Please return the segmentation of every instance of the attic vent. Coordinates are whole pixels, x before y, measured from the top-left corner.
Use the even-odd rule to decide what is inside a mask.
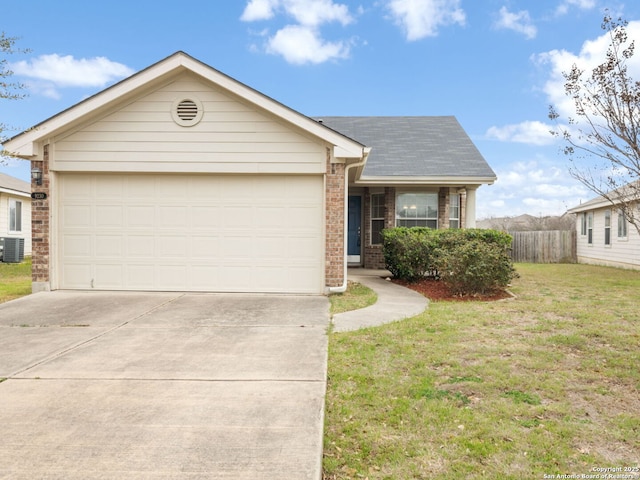
[[[188,100],[184,100],[178,104],[177,109],[177,115],[182,121],[187,122],[192,122],[196,117],[198,113],[198,108],[194,101]]]
[[[188,127],[199,123],[203,115],[203,107],[201,102],[194,98],[183,98],[174,101],[172,108],[172,116],[174,121],[179,125]]]

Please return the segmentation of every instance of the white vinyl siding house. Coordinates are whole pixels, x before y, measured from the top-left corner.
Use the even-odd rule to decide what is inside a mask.
[[[578,230],[577,241],[577,254],[579,263],[583,263],[604,265],[635,269],[640,269],[640,238],[636,229],[627,222],[614,206],[602,199],[596,199],[568,211],[572,213],[577,213]]]
[[[31,255],[32,246],[31,223],[31,200],[30,195],[31,187],[29,183],[20,180],[4,174],[0,173],[0,238],[24,238],[24,255]]]

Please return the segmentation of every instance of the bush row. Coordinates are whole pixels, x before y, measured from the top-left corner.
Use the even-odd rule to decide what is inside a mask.
[[[386,268],[397,278],[412,282],[427,276],[434,276],[445,282],[454,294],[467,295],[488,294],[505,288],[513,278],[517,277],[509,252],[512,238],[509,234],[495,230],[479,229],[454,229],[440,230],[418,227],[409,228],[397,227],[383,231],[383,251]]]

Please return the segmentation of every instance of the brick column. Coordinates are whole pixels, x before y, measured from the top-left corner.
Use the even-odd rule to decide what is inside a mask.
[[[41,291],[48,291],[50,287],[50,184],[49,157],[49,145],[43,146],[43,161],[35,160],[31,162],[32,168],[38,167],[42,172],[42,185],[38,185],[32,180],[32,192],[42,192],[46,194],[47,198],[43,200],[32,200],[32,291],[35,293]]]
[[[345,213],[345,165],[340,163],[332,163],[330,152],[327,153],[326,190],[326,248],[325,271],[325,282],[327,287],[333,287],[342,286],[344,279],[345,247],[344,243]]]
[[[440,187],[438,195],[438,229],[449,229],[449,200],[449,188],[445,187]]]
[[[466,221],[466,189],[461,193],[460,194],[460,228],[467,228]]]

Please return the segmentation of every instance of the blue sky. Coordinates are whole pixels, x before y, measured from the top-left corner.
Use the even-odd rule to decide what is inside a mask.
[[[497,174],[499,181],[478,191],[478,218],[520,215],[554,215],[595,196],[568,175],[568,164],[549,132],[548,105],[552,103],[566,116],[571,110],[563,94],[561,73],[575,64],[590,66],[603,57],[606,46],[600,26],[605,8],[631,22],[627,32],[640,40],[640,5],[636,2],[607,2],[599,0],[370,0],[193,0],[186,2],[150,0],[97,2],[24,0],[3,4],[0,31],[19,39],[18,46],[32,51],[8,57],[15,79],[29,86],[28,99],[0,102],[0,122],[17,128],[4,134],[13,135],[59,112],[131,74],[181,50],[306,115],[455,115]],[[10,161],[0,171],[28,181],[28,162]],[[630,66],[635,78],[640,78],[640,56]]]

